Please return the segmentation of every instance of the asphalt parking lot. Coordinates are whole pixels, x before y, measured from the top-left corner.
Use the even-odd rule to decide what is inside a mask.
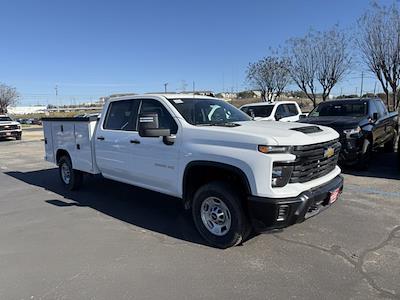
[[[156,193],[96,177],[87,178],[83,188],[76,192],[67,192],[61,187],[55,167],[43,161],[43,146],[41,131],[25,131],[22,141],[0,140],[0,299],[255,299],[400,299],[400,173],[396,168],[396,155],[383,153],[375,156],[370,171],[346,171],[344,194],[334,206],[315,217],[279,232],[257,235],[240,246],[225,250],[214,249],[205,245],[195,229],[189,214],[184,211],[178,200]]]

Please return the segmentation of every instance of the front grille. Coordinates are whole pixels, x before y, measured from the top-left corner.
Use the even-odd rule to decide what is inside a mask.
[[[0,131],[7,130],[13,130],[18,129],[18,125],[0,125]]]
[[[300,183],[307,182],[325,175],[332,171],[335,167],[337,163],[341,146],[340,141],[338,139],[327,142],[301,146],[293,146],[292,154],[296,155],[296,159],[293,167],[293,171],[289,183]],[[330,157],[325,156],[328,148],[333,148],[334,154]]]

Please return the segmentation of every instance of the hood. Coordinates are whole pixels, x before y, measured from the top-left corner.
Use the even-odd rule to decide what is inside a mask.
[[[327,126],[332,128],[341,133],[346,129],[356,128],[357,126],[361,125],[362,121],[365,120],[365,117],[351,117],[325,116],[323,117],[308,117],[300,120],[299,122],[304,123],[320,125]]]
[[[15,121],[0,121],[0,125],[20,125],[20,123]]]
[[[231,142],[245,144],[286,145],[284,146],[297,145],[305,145],[326,142],[340,137],[333,129],[322,126],[317,126],[305,124],[274,121],[247,121],[238,123],[240,126],[233,127],[215,126],[197,126],[193,136],[199,137],[203,142],[212,140],[216,142],[227,143]],[[305,126],[309,129],[317,129],[315,130],[302,130]]]

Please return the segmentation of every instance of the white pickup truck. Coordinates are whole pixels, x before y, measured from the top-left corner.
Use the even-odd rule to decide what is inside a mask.
[[[318,213],[336,201],[343,187],[343,182],[337,162],[340,148],[338,132],[326,127],[298,123],[268,122],[256,122],[243,112],[222,100],[210,97],[178,94],[147,94],[112,98],[105,103],[101,117],[55,118],[44,118],[45,159],[58,165],[61,181],[68,189],[77,189],[82,182],[83,174],[101,174],[107,178],[181,198],[186,209],[191,209],[195,225],[202,236],[214,247],[225,248],[241,243],[253,229],[259,231],[286,227],[304,220]]]
[[[0,138],[7,138],[12,137],[16,139],[17,140],[21,140],[22,136],[22,131],[20,123],[16,121],[13,121],[9,116],[5,115],[0,115]]]
[[[302,112],[298,104],[294,101],[277,101],[273,102],[260,102],[248,104],[243,105],[240,109],[241,110],[250,116],[255,120],[262,121],[271,121],[269,120],[288,122],[293,122],[298,121],[302,113]]]

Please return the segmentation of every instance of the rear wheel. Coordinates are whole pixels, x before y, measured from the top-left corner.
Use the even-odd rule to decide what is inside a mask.
[[[70,159],[68,156],[64,156],[60,158],[59,163],[59,173],[61,181],[65,187],[69,190],[73,190],[80,189],[78,188],[82,185],[83,179],[83,175],[81,171],[75,170],[72,168],[72,164]]]
[[[367,170],[369,166],[370,161],[372,156],[372,143],[369,141],[368,145],[364,154],[362,154],[358,161],[356,165],[356,168],[362,170]]]
[[[193,219],[197,229],[204,239],[210,244],[215,247],[223,249],[237,245],[244,241],[247,237],[250,231],[250,225],[242,207],[239,195],[232,187],[225,183],[216,181],[202,186],[196,193],[193,199],[192,208]]]

